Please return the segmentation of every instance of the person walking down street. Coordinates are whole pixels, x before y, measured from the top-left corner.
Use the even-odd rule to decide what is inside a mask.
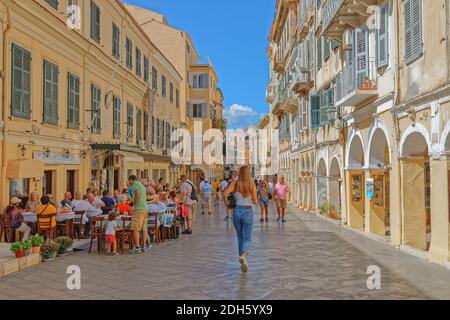
[[[187,175],[182,175],[181,178],[180,192],[182,195],[182,203],[187,206],[190,212],[189,216],[186,217],[187,223],[187,229],[182,234],[192,234],[192,221],[195,214],[195,207],[197,200],[194,186],[192,182],[188,180]]]
[[[287,199],[289,191],[288,185],[286,184],[284,176],[280,176],[279,181],[275,186],[274,189],[274,195],[276,203],[278,216],[277,221],[278,222],[282,221],[283,223],[287,222],[285,218],[285,212],[287,203]]]
[[[269,221],[268,216],[268,209],[270,201],[269,196],[269,189],[268,185],[266,181],[262,181],[258,189],[258,200],[260,205],[261,211],[261,217],[260,222]]]
[[[214,204],[215,207],[218,207],[220,203],[220,199],[219,197],[220,191],[220,187],[219,183],[217,179],[214,179],[214,181],[212,185],[213,196]]]
[[[128,252],[134,254],[138,254],[147,252],[147,248],[145,247],[147,240],[147,226],[148,214],[146,198],[146,189],[144,185],[139,181],[135,175],[131,175],[128,180],[130,186],[130,190],[133,201],[132,204],[132,217],[131,228],[135,247]],[[142,235],[142,244],[141,241],[141,233]]]
[[[211,215],[211,211],[212,193],[212,186],[210,182],[206,179],[200,183],[201,198],[202,204],[202,214],[204,214],[208,213],[208,215]]]
[[[248,258],[249,248],[252,241],[253,217],[254,207],[257,203],[257,190],[250,173],[250,168],[247,166],[242,166],[239,172],[237,181],[232,180],[229,186],[223,195],[227,197],[232,193],[234,193],[236,205],[233,209],[233,224],[236,231],[238,241],[239,259],[242,272],[246,273],[248,270]]]

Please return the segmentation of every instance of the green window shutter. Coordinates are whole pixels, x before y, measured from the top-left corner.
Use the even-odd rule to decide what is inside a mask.
[[[59,2],[58,0],[46,0],[47,3],[56,10],[58,10]]]
[[[130,71],[133,67],[133,46],[132,42],[128,37],[126,40],[126,63],[128,69],[129,67]]]
[[[309,60],[311,69],[314,65],[315,61],[314,52],[315,46],[314,39],[315,41],[314,33],[312,32],[310,32],[309,47]]]
[[[152,67],[152,89],[156,92],[158,88],[158,72],[156,68],[154,67]]]
[[[166,98],[167,96],[166,80],[166,78],[163,74],[161,77],[162,83],[162,97]]]
[[[114,138],[120,138],[121,132],[121,101],[119,97],[115,96],[114,98],[113,109],[113,132]]]
[[[142,75],[141,60],[141,51],[140,49],[136,47],[136,75],[138,75],[140,77]]]
[[[118,59],[120,58],[120,30],[117,25],[116,26],[113,22],[112,33],[112,55]]]
[[[384,67],[388,65],[388,50],[389,46],[388,41],[389,43],[388,30],[388,18],[389,20],[388,11],[388,2],[387,2],[381,6],[378,15],[377,41],[377,64],[378,68]]]
[[[148,57],[144,56],[144,80],[147,84],[149,80],[149,61]]]
[[[179,91],[180,90],[176,89],[175,97],[176,103],[176,108],[179,108],[180,107],[179,100],[180,102],[179,97]]]
[[[311,111],[311,127],[314,129],[320,127],[320,96],[318,95],[311,95],[310,99]]]
[[[92,132],[97,134],[101,133],[101,89],[94,85],[91,86],[92,106],[91,104],[92,112]]]
[[[144,118],[143,137],[144,135],[143,139],[144,141],[148,141],[148,135],[149,121],[148,112],[145,111],[144,114]]]
[[[58,66],[54,65],[54,64],[44,60],[43,69],[44,70],[43,75],[44,76],[43,83],[44,90],[43,113],[43,119],[44,123],[54,124],[58,124],[58,77],[59,75]]]
[[[323,40],[324,44],[324,60],[327,61],[330,57],[330,43],[326,38],[322,38],[325,40]]]
[[[69,73],[68,76],[68,105],[67,124],[68,128],[75,129],[79,129],[80,105],[80,81],[78,77],[74,75]]]
[[[91,25],[91,38],[98,43],[100,43],[100,8],[91,0],[90,6],[91,20],[90,19]]]
[[[169,93],[170,103],[173,103],[174,99],[174,86],[172,82],[170,82],[170,86]]]
[[[324,38],[320,37],[317,40],[317,70],[320,70],[322,65],[322,39]]]
[[[30,104],[31,106],[31,52],[26,50],[19,46],[12,44],[12,87],[11,110],[11,115],[17,117],[28,119],[30,119],[31,111]]]
[[[133,111],[133,107],[129,102],[127,105],[127,138],[129,142],[133,137]]]
[[[141,141],[142,139],[142,115],[141,110],[138,110],[136,116],[136,139],[138,143],[140,139]]]
[[[332,50],[334,50],[338,48],[339,47],[339,43],[337,41],[333,40],[331,42],[331,46]]]

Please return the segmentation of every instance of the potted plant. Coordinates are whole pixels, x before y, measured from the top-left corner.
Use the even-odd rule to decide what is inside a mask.
[[[60,248],[59,246],[58,254],[59,256],[66,255],[69,248],[71,248],[73,241],[72,239],[66,236],[60,236],[55,239],[55,242],[59,244]]]
[[[329,209],[329,206],[326,204],[324,204],[320,206],[320,210],[321,214],[325,215],[325,213],[326,215]]]
[[[336,216],[336,211],[335,207],[331,205],[331,206],[328,207],[327,216],[329,218],[330,218],[334,219]]]
[[[32,245],[31,240],[24,240],[23,242],[22,240],[22,245],[24,252],[25,250],[25,255],[28,256],[31,254],[31,249]]]
[[[25,257],[25,251],[23,247],[23,243],[21,242],[14,242],[16,243],[12,243],[10,247],[10,251],[14,253],[16,257],[16,258],[20,258]]]
[[[37,235],[31,237],[31,245],[32,243],[31,251],[33,254],[38,253],[40,253],[40,250],[41,246],[44,242],[44,237]]]
[[[52,261],[55,257],[58,251],[60,246],[58,243],[54,242],[46,242],[48,243],[44,243],[41,247],[41,249],[43,257],[43,261],[47,262],[48,261]]]

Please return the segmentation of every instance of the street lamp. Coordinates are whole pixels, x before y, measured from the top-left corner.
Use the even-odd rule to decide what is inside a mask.
[[[338,112],[337,108],[333,105],[331,105],[326,109],[328,119],[329,121],[335,129],[342,129],[343,125],[343,123],[342,118],[338,117]]]
[[[50,150],[47,146],[45,149],[44,147],[44,156],[47,158],[51,157],[50,156]]]
[[[25,145],[19,145],[19,148],[22,158],[26,155],[26,152],[27,150]]]
[[[64,154],[67,160],[68,159],[69,159],[71,154],[69,150],[67,148],[64,152]]]

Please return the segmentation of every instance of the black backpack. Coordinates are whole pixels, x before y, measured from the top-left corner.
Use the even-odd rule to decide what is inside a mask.
[[[196,190],[194,186],[190,181],[186,181],[187,183],[191,185],[192,189],[191,194],[189,196],[191,200],[196,201],[198,200],[197,193],[196,195]]]

